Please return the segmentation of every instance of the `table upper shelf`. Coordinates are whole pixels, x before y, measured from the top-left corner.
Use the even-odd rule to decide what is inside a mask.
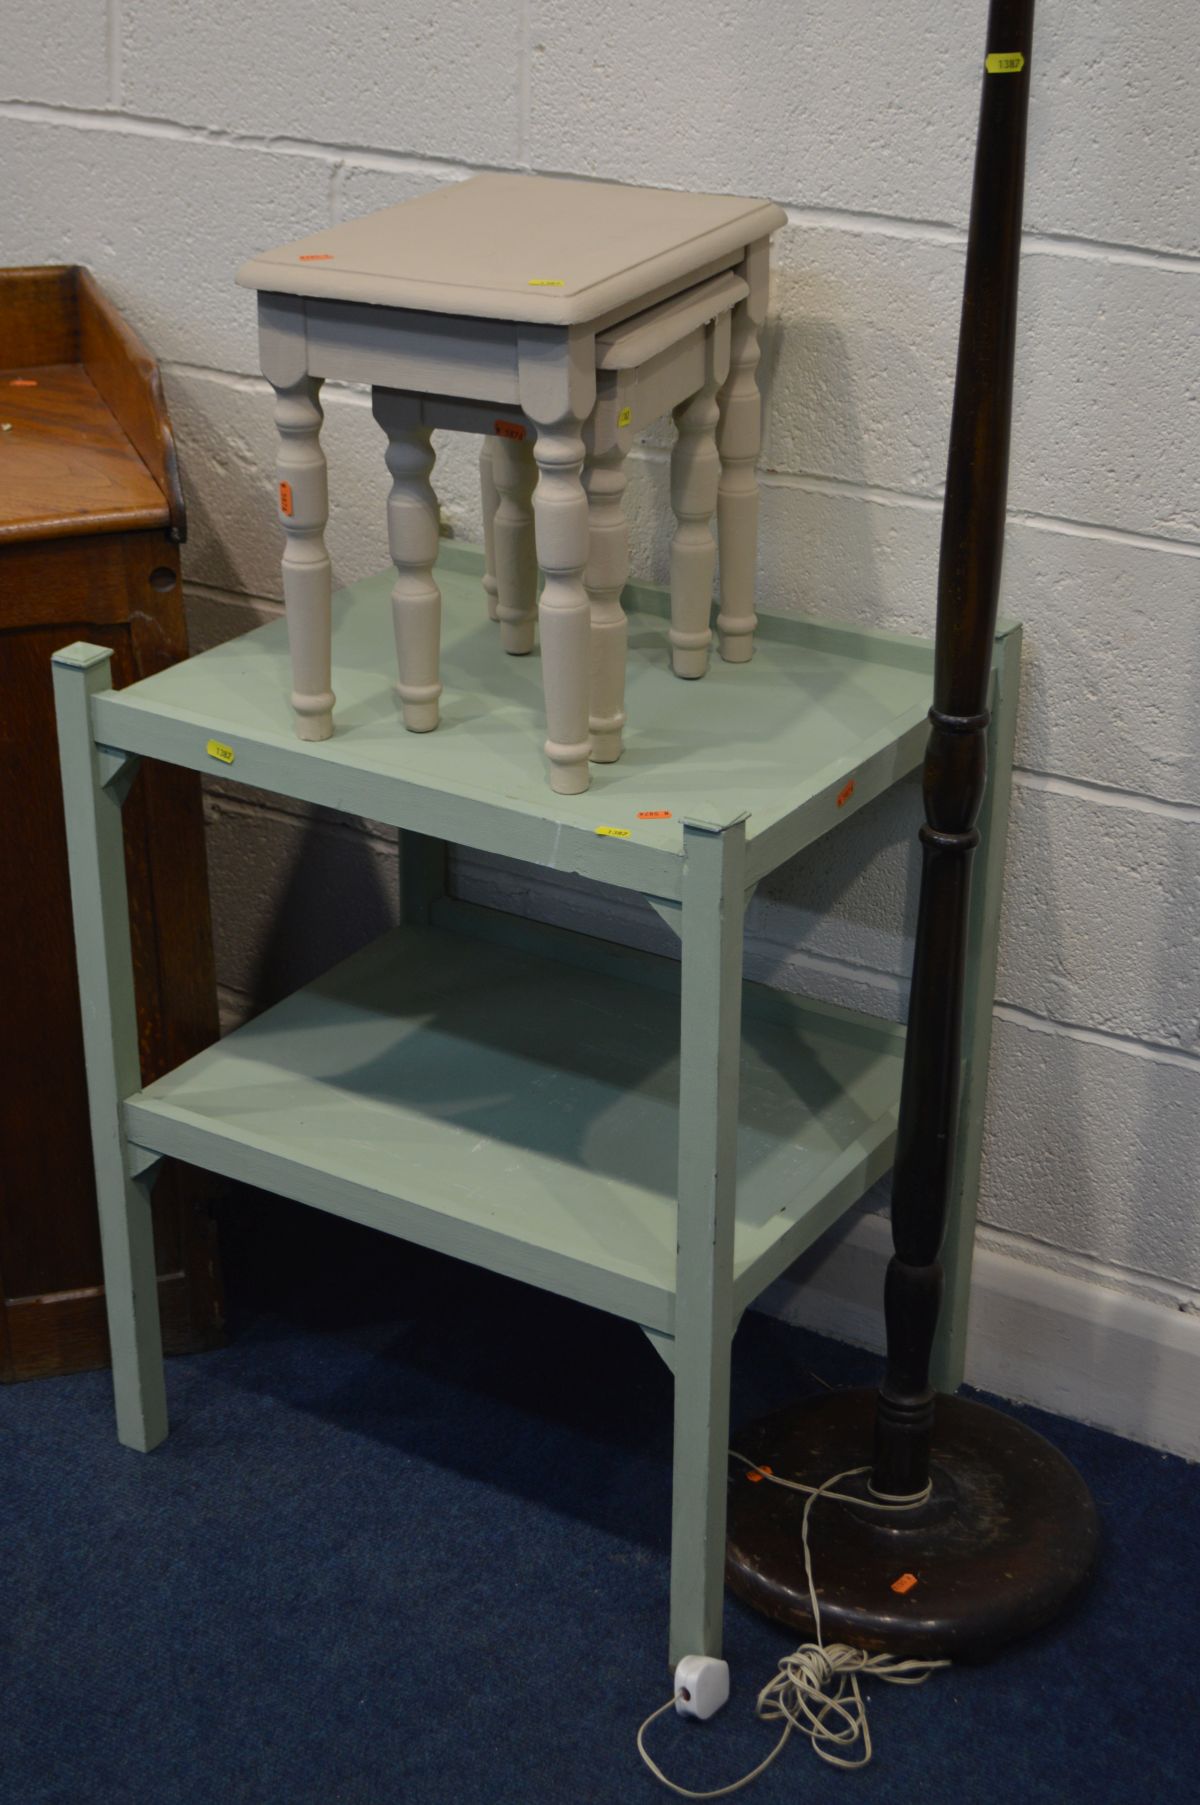
[[[580,797],[557,796],[546,784],[541,747],[544,735],[539,656],[507,657],[486,614],[478,551],[447,544],[436,568],[443,595],[442,725],[431,735],[405,733],[395,695],[389,572],[342,591],[334,600],[333,683],[338,698],[332,739],[305,743],[294,737],[286,629],[282,619],[92,703],[97,742],[429,834],[666,898],[679,898],[686,822],[719,828],[747,816],[747,877],[754,882],[920,763],[932,682],[932,647],[918,639],[763,613],[753,662],[727,666],[714,654],[708,676],[694,683],[676,679],[669,668],[665,591],[631,585],[626,750],[617,765],[592,767],[592,788]]]
[[[489,171],[351,221],[344,222],[254,257],[238,273],[238,283],[258,290],[493,319],[562,325],[595,320],[625,306],[639,306],[664,285],[695,279],[723,260],[736,261],[744,249],[787,223],[783,209],[763,200]]]

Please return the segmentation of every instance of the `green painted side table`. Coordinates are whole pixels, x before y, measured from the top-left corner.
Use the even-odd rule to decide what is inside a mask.
[[[341,709],[333,738],[307,743],[293,736],[286,627],[279,621],[120,691],[110,688],[107,650],[78,644],[55,655],[55,679],[120,1440],[149,1450],[168,1430],[147,1194],[160,1158],[171,1155],[604,1308],[643,1326],[676,1375],[670,1654],[720,1653],[731,1335],[744,1308],[885,1172],[893,1157],[903,1046],[900,1026],[742,981],[744,906],[760,879],[920,764],[932,683],[932,646],[916,639],[764,614],[753,665],[714,668],[702,690],[675,680],[663,655],[670,611],[666,592],[631,586],[629,689],[640,700],[624,760],[599,769],[587,794],[561,797],[545,787],[536,731],[540,700],[533,660],[498,660],[480,598],[482,556],[448,545],[438,565],[445,610],[443,731],[424,737],[402,731],[391,676],[386,573],[335,597],[333,655]],[[402,830],[403,925],[214,1046],[143,1089],[138,1066],[120,824],[122,799],[143,756],[385,821]],[[961,1375],[1019,667],[1019,628],[1005,626],[995,640],[989,786],[971,933],[964,1121],[936,1382],[953,1390]],[[680,937],[678,962],[465,903],[445,894],[446,844],[507,854],[642,893]]]

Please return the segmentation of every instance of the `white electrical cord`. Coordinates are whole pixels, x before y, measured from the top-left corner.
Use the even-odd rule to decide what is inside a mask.
[[[781,1661],[775,1675],[758,1694],[755,1714],[765,1722],[785,1721],[783,1731],[769,1754],[752,1770],[728,1785],[707,1791],[693,1791],[671,1781],[648,1754],[643,1739],[650,1725],[675,1706],[675,1696],[648,1716],[637,1731],[637,1750],[654,1776],[679,1797],[698,1800],[723,1798],[750,1784],[774,1762],[796,1730],[809,1737],[816,1754],[829,1763],[848,1770],[865,1766],[872,1759],[872,1744],[859,1676],[902,1685],[921,1685],[937,1669],[950,1665],[948,1660],[899,1660],[885,1653],[873,1655],[841,1643],[824,1645],[809,1543],[809,1517],[818,1498],[824,1498],[893,1511],[911,1508],[928,1497],[930,1488],[908,1500],[885,1500],[840,1493],[833,1489],[843,1481],[871,1470],[865,1466],[843,1471],[816,1487],[776,1476],[731,1449],[730,1456],[759,1474],[761,1480],[808,1494],[801,1519],[801,1541],[816,1640],[802,1645]],[[861,1744],[861,1754],[839,1753]]]

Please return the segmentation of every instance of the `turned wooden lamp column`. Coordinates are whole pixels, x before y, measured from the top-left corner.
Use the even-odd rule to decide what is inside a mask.
[[[941,1246],[945,1235],[959,1109],[964,986],[971,871],[985,786],[991,655],[997,619],[1006,519],[1033,0],[993,0],[987,42],[939,559],[934,691],[923,777],[922,869],[892,1196],[893,1253],[884,1287],[888,1366],[879,1390],[872,1488],[882,1496],[912,1497],[928,1485],[935,1396],[928,1378],[942,1292]]]
[[[839,1490],[861,1496],[861,1505],[821,1502],[811,1516],[812,1559],[826,1638],[914,1656],[980,1657],[1051,1619],[1088,1579],[1099,1541],[1095,1507],[1079,1475],[1042,1437],[984,1405],[935,1394],[929,1379],[942,1287],[941,1259],[959,1117],[959,1083],[970,875],[985,784],[991,649],[996,623],[1005,522],[1033,0],[991,0],[939,567],[934,697],[925,767],[921,889],[893,1183],[893,1248],[885,1289],[887,1363],[879,1393],[850,1392],[802,1402],[737,1434],[738,1451],[779,1475],[814,1487],[844,1472]],[[764,1483],[749,1485],[741,1468],[731,1478],[727,1573],[732,1589],[767,1614],[812,1633],[800,1529],[804,1495]],[[901,1506],[885,1513],[871,1507],[872,1498]]]

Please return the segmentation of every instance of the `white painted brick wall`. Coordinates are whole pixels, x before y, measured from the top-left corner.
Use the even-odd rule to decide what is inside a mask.
[[[439,4],[434,0],[296,0],[248,5],[239,0],[117,0],[121,29],[121,106],[135,113],[234,134],[332,145],[379,146],[416,155],[511,165],[521,152],[522,0],[487,0],[487,4]]]
[[[3,260],[88,262],[161,357],[183,456],[192,530],[186,560],[194,641],[208,645],[275,612],[279,590],[269,393],[257,375],[252,299],[231,278],[249,252],[493,166],[759,193],[785,204],[764,370],[768,388],[760,578],[767,605],[929,632],[985,4],[893,8],[885,30],[876,0],[744,0],[614,0],[600,9],[572,0],[263,0],[50,0],[7,21],[0,72]],[[1200,136],[1194,99],[1200,15],[1188,0],[1141,8],[1042,5],[1036,38],[1005,607],[1026,622],[1026,658],[985,1169],[984,1218],[1026,1257],[1144,1296],[1200,1302],[1199,1168],[1200,514],[1196,339],[1200,316]],[[207,801],[222,1000],[231,1019],[308,975],[395,917],[395,849],[374,829],[213,785]],[[753,907],[749,966],[757,977],[898,1014],[911,950],[917,793],[911,784],[775,877]],[[334,511],[329,538],[339,582],[385,564],[383,443],[359,391],[326,391]],[[462,890],[661,945],[661,924],[623,899],[471,858],[458,871]],[[667,563],[666,465],[659,432],[632,459],[630,499],[638,571],[662,579]],[[474,446],[443,442],[435,480],[456,533],[478,536]]]
[[[6,94],[26,100],[41,100],[63,106],[104,107],[110,97],[109,33],[108,13],[104,0],[83,4],[78,0],[44,0],[41,5],[6,9],[3,25],[3,43],[0,81]]]

